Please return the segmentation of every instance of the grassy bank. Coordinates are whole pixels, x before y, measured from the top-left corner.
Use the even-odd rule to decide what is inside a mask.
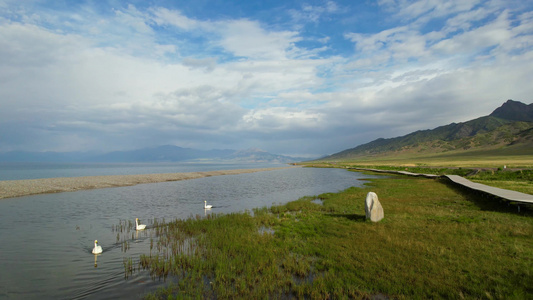
[[[148,299],[201,297],[234,298],[300,297],[323,298],[367,298],[377,295],[404,298],[533,298],[533,214],[529,211],[516,213],[514,209],[492,202],[486,202],[436,180],[391,176],[390,178],[373,180],[364,188],[352,188],[340,193],[319,195],[319,200],[314,197],[306,197],[285,205],[259,209],[249,213],[238,213],[175,221],[158,228],[152,252],[141,257],[141,267],[150,269],[154,277],[172,276],[174,283],[147,297]],[[385,212],[385,219],[377,224],[364,220],[364,198],[369,191],[377,192]]]
[[[336,160],[336,162],[348,164],[364,165],[368,166],[385,165],[408,166],[420,166],[439,167],[443,166],[468,168],[477,167],[489,167],[496,168],[506,166],[512,168],[533,168],[533,152],[530,147],[519,153],[514,153],[510,151],[461,151],[453,153],[448,152],[431,154],[420,154],[420,153],[404,155],[363,156],[350,159]]]

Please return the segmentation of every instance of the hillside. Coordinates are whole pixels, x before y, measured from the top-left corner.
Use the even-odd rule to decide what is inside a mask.
[[[467,151],[472,152],[489,151],[493,154],[504,155],[511,153],[515,155],[524,154],[533,154],[533,104],[527,105],[517,101],[509,100],[495,110],[488,116],[481,117],[470,121],[459,123],[453,123],[428,130],[422,130],[411,133],[404,136],[386,139],[380,138],[371,142],[325,157],[320,160],[341,160],[393,156],[424,155],[442,153],[458,153]]]

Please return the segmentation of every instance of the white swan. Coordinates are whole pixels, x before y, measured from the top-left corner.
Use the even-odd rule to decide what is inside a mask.
[[[102,253],[102,247],[98,245],[97,244],[97,240],[95,240],[94,245],[95,245],[92,251],[93,254],[98,254]]]
[[[204,209],[208,209],[212,208],[212,205],[207,205],[206,201],[204,201]]]
[[[138,218],[136,218],[136,230],[144,230],[146,226],[145,224],[138,224]]]

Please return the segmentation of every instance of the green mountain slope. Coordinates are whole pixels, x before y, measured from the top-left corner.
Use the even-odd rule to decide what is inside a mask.
[[[454,123],[429,130],[417,131],[404,136],[386,139],[381,138],[365,144],[331,155],[320,160],[337,160],[356,159],[366,157],[407,156],[443,153],[478,152],[490,151],[492,155],[521,154],[533,154],[533,104],[527,105],[513,100],[509,100],[490,115],[461,123]]]

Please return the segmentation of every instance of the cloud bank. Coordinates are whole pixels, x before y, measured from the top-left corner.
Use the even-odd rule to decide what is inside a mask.
[[[142,2],[82,2],[66,8],[52,1],[0,1],[0,151],[20,150],[43,151],[125,150],[167,144],[203,149],[259,147],[275,154],[316,155],[334,153],[382,137],[391,137],[486,115],[509,98],[531,103],[533,58],[533,5],[519,1],[383,1],[371,5],[326,1],[318,5],[278,2],[262,7],[223,10],[210,7],[181,7],[175,4],[148,6]]]

